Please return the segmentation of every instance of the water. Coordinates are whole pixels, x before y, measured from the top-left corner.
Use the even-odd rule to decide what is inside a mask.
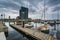
[[[57,31],[56,35],[59,40],[60,40],[60,24],[55,25],[57,26],[56,29],[57,27]]]
[[[59,39],[60,40],[60,24],[56,24],[56,25],[50,27],[50,31],[49,31],[49,34],[51,34],[55,38]],[[54,30],[54,27],[56,28],[56,30]],[[56,27],[55,26],[56,26]]]
[[[8,22],[5,22],[5,23],[8,28],[8,35],[7,40],[28,40],[25,36],[24,38],[22,34],[18,32],[14,29],[10,27]]]

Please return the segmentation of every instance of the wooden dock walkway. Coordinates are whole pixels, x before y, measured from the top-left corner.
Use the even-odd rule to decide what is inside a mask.
[[[30,40],[32,40],[36,39],[37,40],[53,40],[52,36],[48,35],[50,34],[41,33],[43,32],[38,32],[38,31],[27,28],[22,28],[22,26],[21,25],[17,25],[11,24],[10,26],[18,30],[23,32],[24,33],[26,34],[24,35],[28,35],[32,37],[33,38],[35,38]]]
[[[5,26],[2,22],[1,20],[0,23],[0,40],[6,40],[6,38],[8,35],[8,27]]]
[[[2,22],[1,20],[0,23],[0,32],[8,32],[8,27],[5,26]]]
[[[6,40],[6,38],[4,32],[0,32],[0,40]]]

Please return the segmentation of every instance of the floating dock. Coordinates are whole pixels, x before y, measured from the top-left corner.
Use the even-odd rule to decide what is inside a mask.
[[[27,28],[24,28],[20,25],[10,24],[10,26],[19,31],[21,31],[19,32],[31,39],[28,40],[53,40],[53,37],[48,34],[43,33],[36,30],[31,29]]]

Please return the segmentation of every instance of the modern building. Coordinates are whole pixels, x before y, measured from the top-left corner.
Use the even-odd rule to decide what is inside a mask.
[[[21,7],[21,8],[19,12],[21,13],[19,13],[20,19],[28,19],[28,8],[24,7]]]

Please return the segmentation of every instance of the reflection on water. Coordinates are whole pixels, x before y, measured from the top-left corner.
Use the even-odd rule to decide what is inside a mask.
[[[8,22],[5,23],[5,24],[8,28],[8,35],[7,40],[29,40],[25,37],[23,37],[23,35],[18,32],[14,29],[10,27]]]
[[[60,24],[58,24],[56,25],[57,31],[56,35],[59,40],[60,40]]]
[[[55,38],[59,39],[60,40],[60,24],[55,24],[57,25],[51,26],[49,33]],[[53,29],[56,28],[56,30]]]

